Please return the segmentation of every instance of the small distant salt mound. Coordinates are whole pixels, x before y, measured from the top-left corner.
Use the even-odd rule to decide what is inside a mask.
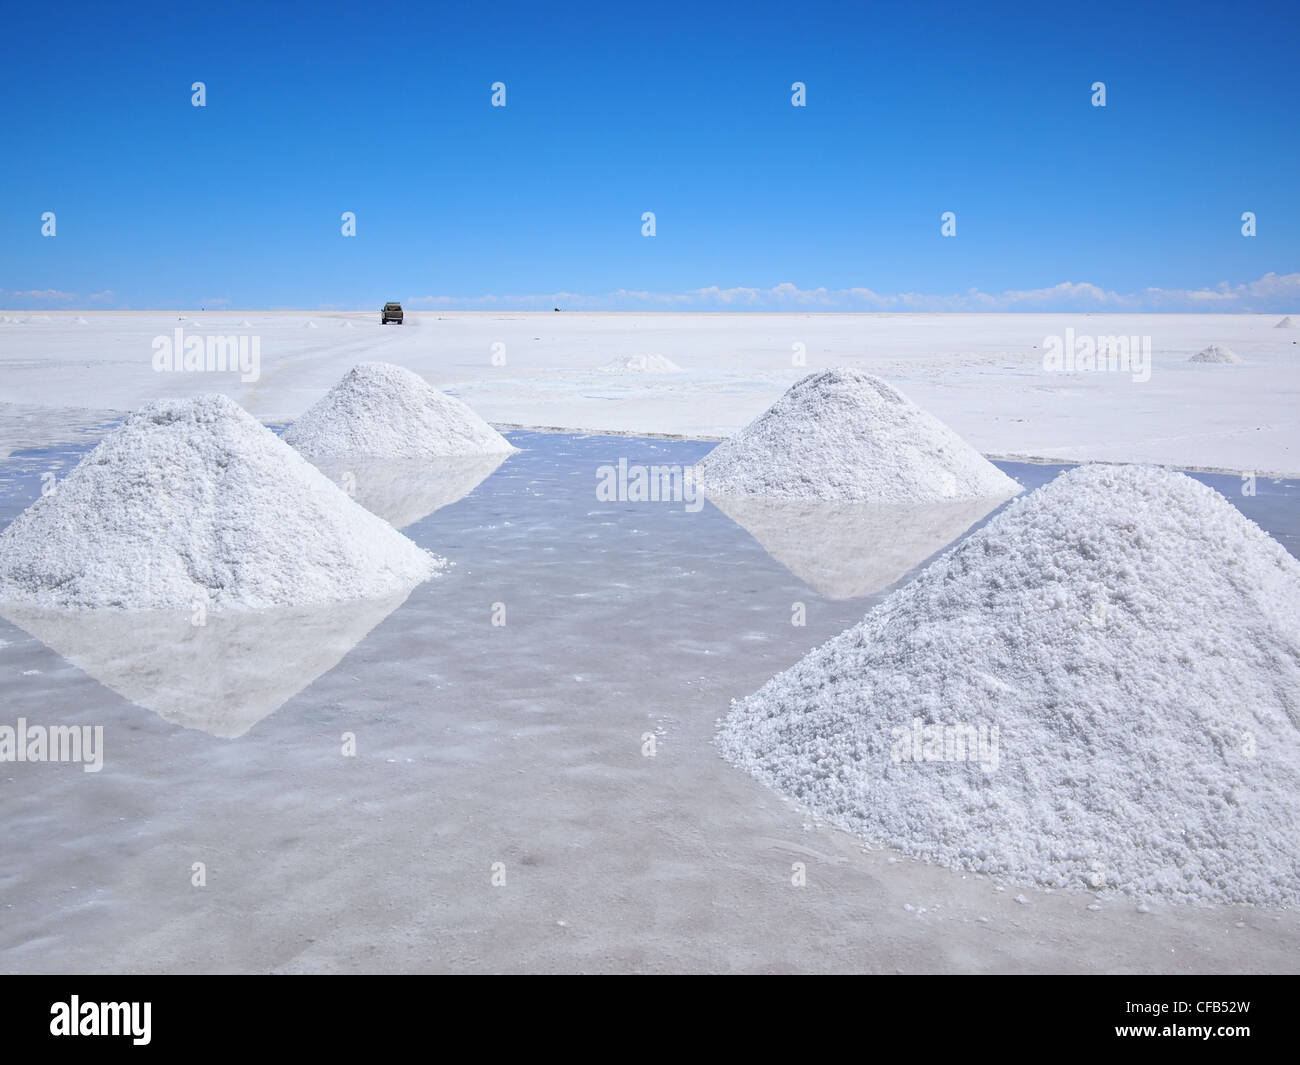
[[[696,482],[710,495],[896,503],[919,503],[988,498],[1005,499],[1021,491],[1020,486],[996,468],[936,418],[912,404],[902,394],[876,377],[851,369],[834,369],[807,376],[795,384],[764,414],[708,454],[696,466]]]
[[[264,608],[382,597],[421,582],[444,564],[358,505],[292,449],[225,396],[209,395],[187,400],[156,401],[131,416],[92,451],[47,495],[42,496],[0,534],[0,602],[75,608],[190,609],[196,601],[213,608]]]
[[[191,327],[198,328],[203,328],[203,323],[196,319],[189,319],[188,322]]]
[[[1196,354],[1190,357],[1189,362],[1198,363],[1225,364],[1236,364],[1242,361],[1232,350],[1226,347],[1212,344]]]
[[[1300,898],[1300,721],[1300,564],[1218,493],[1185,475],[1150,468],[1095,466],[1072,470],[1009,507],[840,635],[732,707],[716,741],[726,758],[844,829],[931,862],[1053,888],[1108,889],[1169,900],[1294,906]]]
[[[615,374],[666,374],[683,372],[682,368],[663,355],[653,354],[649,355],[635,355],[619,357],[599,368],[600,372]]]
[[[251,328],[251,323],[246,319],[241,319],[237,324],[236,328]]]
[[[346,457],[409,458],[463,456],[506,453],[517,450],[463,402],[436,390],[413,372],[384,362],[359,364],[283,433],[283,440],[309,457]]]
[[[1297,328],[1296,324],[1290,316],[1286,316],[1275,325],[1275,328],[1286,328],[1288,329]]]
[[[75,324],[88,324],[87,320],[81,316],[75,316],[71,321]]]
[[[309,329],[315,329],[319,328],[316,322],[310,320],[306,323],[305,327]]]
[[[342,328],[351,329],[355,329],[355,324],[349,320],[345,320],[342,324]]]

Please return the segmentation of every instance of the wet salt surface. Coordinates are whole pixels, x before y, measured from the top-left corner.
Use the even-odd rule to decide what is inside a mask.
[[[1085,893],[1004,891],[994,881],[913,862],[825,826],[720,759],[710,741],[726,706],[860,618],[879,597],[833,598],[814,589],[711,504],[597,502],[597,467],[607,464],[692,464],[713,444],[512,432],[513,455],[466,497],[418,520],[403,532],[456,564],[401,602],[208,633],[132,625],[46,634],[86,668],[79,668],[17,626],[0,620],[1,723],[104,725],[105,766],[97,775],[70,764],[0,764],[0,968],[5,971],[262,970],[1184,971],[1295,970],[1300,926],[1294,913],[1241,907],[1147,907]],[[1299,485],[1262,480],[1243,498],[1241,478],[1198,474],[1296,554],[1300,541]],[[0,527],[36,497],[46,470],[61,476],[85,451],[81,446],[12,455],[0,468]],[[139,705],[164,686],[189,702],[185,729]],[[998,463],[1030,489],[1061,468]],[[779,522],[784,540],[800,543],[804,527]],[[793,603],[804,603],[807,627],[791,626]],[[356,735],[356,757],[342,756],[344,732]],[[834,595],[860,586],[818,581]],[[227,717],[245,707],[237,739]],[[201,861],[207,886],[190,883]]]

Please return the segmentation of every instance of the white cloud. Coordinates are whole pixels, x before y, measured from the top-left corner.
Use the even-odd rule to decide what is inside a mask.
[[[65,302],[77,300],[81,298],[76,294],[53,289],[9,290],[0,289],[0,299],[12,300],[25,304],[38,303]]]
[[[1125,294],[1084,281],[1067,281],[1041,288],[990,293],[974,288],[958,293],[943,294],[915,292],[881,293],[865,287],[803,289],[787,281],[767,287],[714,285],[682,291],[659,292],[623,288],[600,294],[557,292],[516,295],[490,294],[469,297],[428,294],[405,301],[412,308],[452,310],[631,310],[656,309],[737,311],[956,312],[1062,312],[1085,311],[1243,313],[1300,314],[1300,273],[1280,274],[1270,272],[1255,280],[1241,283],[1224,282],[1195,289],[1147,288]],[[0,290],[0,306],[17,309],[57,305],[68,307],[116,304],[117,297],[111,289],[85,296],[53,289]],[[229,301],[209,298],[203,305],[221,306]]]
[[[40,289],[16,290],[0,289],[0,305],[10,309],[27,309],[44,308],[53,305],[61,305],[69,309],[77,309],[83,307],[88,303],[104,304],[114,302],[115,296],[112,290],[107,290],[84,297],[81,294],[54,289]]]
[[[974,288],[954,294],[907,292],[883,294],[864,287],[802,289],[787,281],[766,288],[739,286],[724,288],[716,285],[678,292],[619,289],[603,294],[548,293],[515,296],[495,295],[472,297],[427,296],[411,301],[412,305],[467,310],[486,307],[521,309],[612,310],[663,309],[702,310],[773,310],[920,312],[1074,311],[1295,313],[1300,310],[1300,273],[1281,275],[1271,273],[1251,282],[1190,289],[1149,288],[1125,294],[1087,282],[1066,281],[1042,288],[991,293]]]

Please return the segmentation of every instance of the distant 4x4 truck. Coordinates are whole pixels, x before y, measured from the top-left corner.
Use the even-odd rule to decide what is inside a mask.
[[[403,324],[404,315],[400,303],[396,302],[388,302],[384,306],[381,312],[381,325],[387,324],[391,321],[399,324]]]

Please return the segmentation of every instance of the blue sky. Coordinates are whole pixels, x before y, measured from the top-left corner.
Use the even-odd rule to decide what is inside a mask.
[[[1300,310],[1300,4],[1079,4],[596,4],[348,5],[45,4],[11,9],[0,53],[6,156],[0,172],[0,307],[370,308],[395,297],[417,307],[969,310],[1021,309]],[[791,107],[792,82],[807,83],[807,108]],[[207,107],[191,107],[192,82],[207,83]],[[1092,82],[1106,82],[1107,107],[1090,106]],[[356,212],[357,236],[341,236],[341,212]],[[940,236],[942,212],[956,213],[957,236]],[[1241,236],[1242,212],[1257,214],[1257,236]],[[506,83],[506,108],[490,106],[494,81]],[[56,237],[40,235],[44,211],[56,212]],[[656,236],[642,237],[642,212],[656,213]]]

